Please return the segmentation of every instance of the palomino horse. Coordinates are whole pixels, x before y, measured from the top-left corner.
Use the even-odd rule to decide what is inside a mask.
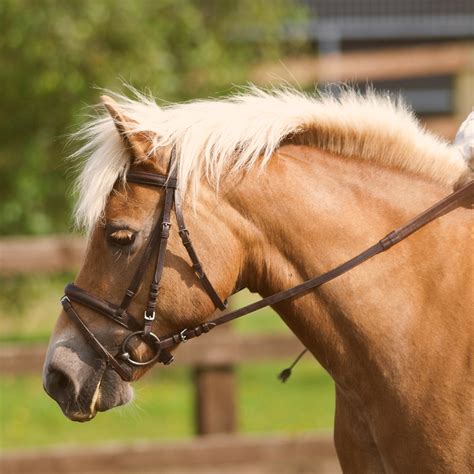
[[[91,233],[84,264],[74,283],[89,295],[119,305],[132,280],[167,202],[166,190],[135,180],[126,181],[127,172],[167,174],[172,155],[171,173],[183,196],[182,206],[196,250],[214,290],[222,301],[243,286],[264,296],[292,287],[349,259],[450,192],[455,184],[469,176],[469,168],[457,150],[422,130],[403,105],[373,94],[362,96],[348,90],[339,97],[312,98],[290,90],[271,92],[253,91],[221,101],[200,101],[160,108],[150,99],[102,98],[109,113],[88,124],[80,135],[87,140],[77,154],[88,156],[78,182],[80,196],[75,216]],[[465,204],[443,215],[387,252],[375,257],[319,289],[275,304],[274,309],[336,381],[335,445],[343,469],[348,472],[470,472],[470,326],[467,315],[472,305],[472,276],[470,272],[468,210]],[[63,310],[52,335],[44,369],[44,387],[71,420],[88,421],[99,412],[131,401],[132,391],[127,379],[97,357],[92,338],[114,355],[130,331],[99,314],[101,307],[75,302],[73,310],[91,333],[90,338]],[[217,305],[191,266],[191,261],[178,236],[179,224],[172,213],[169,240],[163,264],[155,320],[148,314],[148,330],[162,337],[198,325],[211,318]],[[150,257],[135,298],[130,297],[127,315],[141,328],[155,266]],[[152,345],[143,334],[126,345],[137,362],[153,358]],[[134,367],[130,379],[138,380],[151,365]]]

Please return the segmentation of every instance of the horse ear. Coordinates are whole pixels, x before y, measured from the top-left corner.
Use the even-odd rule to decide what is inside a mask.
[[[151,137],[143,132],[135,132],[131,124],[135,123],[131,119],[127,118],[120,110],[119,104],[109,96],[104,95],[100,97],[102,103],[111,117],[119,134],[122,138],[133,157],[133,161],[139,162],[148,160],[150,157],[149,152],[152,145]]]

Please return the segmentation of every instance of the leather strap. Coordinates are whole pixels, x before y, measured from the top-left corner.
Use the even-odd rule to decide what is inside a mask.
[[[175,213],[177,221],[179,235],[180,235],[182,242],[191,260],[193,268],[198,278],[200,279],[203,286],[216,307],[222,310],[227,309],[227,301],[222,301],[210,281],[206,274],[194,248],[190,238],[190,234],[185,224],[183,211],[182,210],[181,199],[178,187],[175,191]]]
[[[133,377],[133,368],[125,364],[121,364],[99,341],[79,316],[73,307],[67,296],[65,296],[61,299],[61,303],[66,313],[77,325],[86,339],[94,349],[106,362],[109,365],[113,368],[124,381],[131,381]]]
[[[154,173],[147,172],[141,171],[131,171],[127,173],[127,182],[131,182],[144,185],[148,185],[152,186],[159,187],[177,188],[177,180],[176,176],[167,176]]]
[[[228,313],[192,329],[186,329],[176,334],[161,339],[162,348],[172,347],[179,341],[189,340],[208,332],[216,326],[226,323],[256,311],[307,292],[324,284],[338,277],[376,255],[387,250],[438,217],[456,207],[460,201],[472,196],[474,192],[474,180],[440,201],[401,227],[389,233],[378,242],[355,257],[321,275],[306,281],[294,287],[282,291],[239,309]]]
[[[148,304],[145,314],[145,321],[144,330],[146,336],[151,330],[152,323],[155,319],[155,311],[159,290],[159,286],[162,276],[167,245],[169,237],[171,224],[170,217],[173,204],[173,199],[174,193],[170,188],[166,188],[165,195],[165,200],[161,222],[160,239],[155,266],[155,271],[150,286]]]
[[[118,306],[113,304],[94,295],[90,294],[74,284],[70,283],[65,288],[65,295],[71,300],[83,305],[112,320],[116,323],[127,329],[134,332],[142,328],[135,319],[125,311],[120,313],[118,311]]]
[[[224,310],[227,306],[227,302],[221,300],[205,272],[189,237],[189,232],[185,225],[177,179],[177,168],[175,164],[175,149],[171,153],[168,175],[160,175],[152,173],[137,171],[127,173],[127,181],[145,185],[165,187],[165,204],[162,215],[161,228],[155,227],[141,260],[130,285],[125,294],[119,309],[119,313],[127,310],[141,283],[149,261],[152,250],[156,247],[159,237],[160,243],[155,269],[155,276],[150,289],[150,296],[147,311],[150,318],[154,311],[159,290],[159,284],[164,266],[165,251],[169,235],[171,208],[166,207],[171,202],[171,207],[174,203],[179,233],[183,244],[191,260],[193,267],[205,290],[217,308]],[[152,327],[147,323],[147,332]],[[170,187],[173,191],[169,192]],[[169,225],[165,225],[166,221]]]
[[[140,324],[130,315],[126,312],[119,316],[117,314],[118,307],[96,296],[89,294],[73,284],[68,284],[65,289],[65,296],[61,299],[61,303],[66,313],[78,326],[88,341],[91,342],[91,338],[95,339],[96,343],[91,343],[100,355],[104,356],[109,361],[111,357],[115,361],[116,357],[112,356],[88,328],[87,326],[74,309],[71,303],[73,301],[87,307],[119,324],[134,334],[141,333],[145,336],[144,330]],[[164,364],[167,365],[173,361],[173,357],[164,347],[161,351],[161,344],[160,347],[160,352],[158,360]],[[120,362],[116,361],[120,365],[123,366]]]
[[[176,176],[165,176],[152,173],[135,171],[127,174],[127,181],[148,185],[165,187],[165,204],[162,212],[157,205],[155,213],[161,214],[161,218],[155,217],[156,224],[151,233],[146,247],[141,259],[130,284],[124,295],[118,311],[119,315],[125,312],[128,308],[132,300],[135,296],[141,284],[152,254],[159,241],[161,243],[158,251],[157,260],[160,259],[160,253],[165,251],[162,247],[163,242],[162,235],[168,235],[169,228],[163,231],[163,221],[170,222],[169,213],[171,209],[166,203],[173,199],[173,193],[168,190],[176,188]],[[170,160],[169,168],[171,168],[174,158],[174,152],[173,150]],[[169,211],[165,217],[164,215],[169,207]],[[157,271],[157,267],[155,265],[155,275]],[[150,295],[150,302],[152,297]],[[149,313],[152,314],[154,310]]]
[[[224,305],[205,275],[189,238],[189,233],[185,226],[177,188],[164,184],[166,190],[164,207],[160,226],[156,225],[131,285],[130,295],[126,295],[126,305],[123,309],[123,302],[119,307],[90,294],[72,284],[66,287],[66,296],[61,299],[65,311],[76,323],[91,345],[124,380],[131,380],[133,372],[131,367],[124,368],[120,362],[107,351],[82,320],[72,306],[69,298],[106,316],[131,331],[135,330],[138,324],[126,311],[129,300],[134,296],[135,278],[139,278],[139,283],[144,273],[148,261],[145,257],[153,248],[152,243],[160,236],[160,242],[148,309],[154,309],[155,293],[162,275],[169,225],[169,218],[174,200],[180,235],[193,263],[193,266],[200,277],[206,290],[217,306],[217,301]],[[387,250],[438,217],[457,207],[461,201],[472,198],[474,191],[474,182],[473,180],[434,205],[401,227],[391,232],[379,241],[355,257],[319,276],[315,277],[287,290],[282,291],[239,309],[228,313],[191,329],[186,329],[157,341],[161,355],[158,360],[166,364],[171,362],[172,356],[165,349],[208,332],[217,326],[241,317],[262,308],[273,305],[318,287],[334,279],[376,255]],[[140,181],[134,181],[142,184],[174,182],[175,174],[163,179],[148,181],[141,172]],[[146,335],[147,328],[136,333]],[[157,360],[157,356],[149,361]]]

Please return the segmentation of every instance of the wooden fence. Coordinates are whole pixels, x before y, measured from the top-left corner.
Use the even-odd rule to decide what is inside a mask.
[[[0,275],[9,275],[35,273],[39,273],[43,274],[62,271],[77,270],[80,266],[85,251],[86,241],[83,237],[76,237],[61,235],[56,236],[36,237],[22,237],[2,238],[0,241]]]
[[[10,452],[0,457],[0,473],[5,474],[43,473],[54,474],[128,474],[132,473],[151,474],[256,474],[287,474],[302,473],[335,474],[341,472],[331,438],[326,435],[306,435],[294,437],[285,436],[245,437],[238,435],[214,435],[181,442],[162,442],[115,443],[89,447],[53,448]]]
[[[276,360],[282,360],[282,368],[290,363],[302,348],[301,343],[292,335],[240,335],[219,327],[204,338],[191,341],[187,344],[182,344],[176,354],[176,365],[191,367],[194,389],[195,411],[195,430],[198,435],[235,432],[237,426],[236,385],[235,366],[242,363]],[[45,345],[31,345],[9,344],[0,346],[0,375],[18,375],[32,373],[41,374],[46,349]]]

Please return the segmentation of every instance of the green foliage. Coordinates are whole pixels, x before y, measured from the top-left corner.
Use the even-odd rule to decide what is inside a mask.
[[[292,1],[237,0],[146,0],[128,1],[106,0],[1,0],[0,7],[0,81],[2,85],[2,105],[0,113],[0,234],[37,234],[69,230],[70,203],[66,200],[72,177],[64,161],[66,136],[73,131],[81,120],[84,105],[97,102],[98,87],[120,90],[123,80],[140,89],[147,89],[163,99],[172,101],[227,93],[233,85],[245,83],[250,65],[264,59],[277,58],[285,48],[278,37],[283,23],[305,13]]]
[[[52,331],[60,310],[59,297],[62,293],[65,283],[74,279],[74,275],[70,273],[59,273],[54,275],[35,274],[0,277],[0,342],[47,342]]]

